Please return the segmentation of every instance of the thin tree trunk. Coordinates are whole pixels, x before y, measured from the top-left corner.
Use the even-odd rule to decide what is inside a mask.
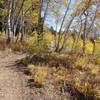
[[[63,26],[63,25],[65,21],[66,16],[69,10],[70,4],[71,4],[71,0],[70,0],[68,6],[66,10],[61,24],[60,29],[58,33],[58,40],[57,45],[55,51],[57,52],[58,51],[61,40],[61,33]]]
[[[43,4],[43,0],[40,0],[40,6],[39,10],[38,23],[37,35],[38,43],[42,38],[42,24],[43,20],[41,16],[42,8]]]
[[[93,50],[92,54],[95,54],[95,50],[96,44],[96,40],[94,40],[93,43]]]
[[[64,36],[63,38],[65,39],[63,40],[61,48],[59,48],[58,52],[59,50],[59,52],[62,51],[63,48],[65,48],[66,41],[68,37],[67,38],[68,35],[67,34],[72,23],[75,17],[76,16],[73,16],[68,25],[66,28],[67,29],[63,32]]]
[[[22,42],[24,37],[24,13],[23,8],[22,6],[22,10],[21,21],[21,27],[22,25],[21,30],[22,30],[21,35],[20,42]]]
[[[43,4],[43,0],[40,0],[40,8],[38,20],[38,27],[37,31],[38,37],[37,35],[38,42],[43,39],[43,30],[44,24],[47,14],[47,12],[49,4],[50,1],[47,2],[47,5],[45,10],[44,15],[42,18],[41,15]]]
[[[9,3],[8,16],[8,32],[7,36],[8,34],[7,40],[7,44],[11,43],[13,37],[12,24],[11,20],[12,16],[12,12],[13,4],[13,0],[9,0],[8,3]]]
[[[82,29],[82,19],[80,19],[80,29],[76,40],[75,41],[73,45],[75,46],[74,49],[78,48],[77,47],[78,41],[79,41]]]
[[[14,30],[13,29],[14,33],[15,34],[18,23],[18,22],[20,18],[20,14],[24,4],[25,0],[23,0],[21,4],[20,8],[17,14],[16,18],[12,18],[14,19],[14,21],[12,25],[14,26],[12,26]],[[17,6],[17,5],[16,4],[16,6]],[[15,8],[16,10],[16,7]],[[14,9],[14,11],[15,11],[15,10]],[[13,17],[14,17],[14,16],[13,15]]]
[[[57,19],[56,26],[56,31],[54,35],[54,36],[55,48],[57,45],[57,33],[58,25],[58,21]]]
[[[85,18],[84,28],[83,39],[83,52],[85,55],[86,47],[86,38],[87,26],[87,22],[88,12],[86,15],[84,12]]]

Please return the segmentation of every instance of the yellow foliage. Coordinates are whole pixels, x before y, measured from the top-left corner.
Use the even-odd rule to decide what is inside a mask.
[[[100,40],[100,36],[95,39]]]
[[[92,53],[93,49],[93,43],[89,41],[88,41],[86,45],[86,52],[88,53]]]
[[[98,65],[90,64],[89,66],[88,64],[89,70],[89,72],[90,70],[92,74],[96,74],[100,73],[100,69]]]
[[[78,68],[79,69],[84,68],[88,61],[86,57],[77,57],[75,61],[73,66],[75,67],[73,68]]]
[[[48,40],[50,43],[53,39],[53,35],[49,32],[47,32],[46,34],[45,32],[44,38]]]
[[[57,82],[58,81],[62,81],[66,80],[66,72],[63,70],[58,70],[55,74],[54,72],[55,81]]]
[[[28,65],[28,67],[30,70],[32,74],[32,78],[34,81],[35,82],[41,85],[45,84],[46,79],[48,72],[48,68],[46,67],[41,67],[32,65]]]
[[[91,72],[94,74],[96,74],[100,72],[100,69],[99,68],[94,66],[94,68],[91,68]]]
[[[73,43],[73,39],[71,38],[69,38],[66,42],[66,46],[70,48],[72,48]]]
[[[97,57],[95,60],[96,64],[100,64],[100,57]]]
[[[43,53],[47,51],[48,50],[48,46],[49,44],[47,39],[46,38],[42,38],[44,39],[38,42],[37,38],[37,34],[35,33],[33,33],[31,37],[30,36],[26,42],[26,48],[29,52],[34,53]]]
[[[57,67],[50,68],[52,67],[47,67],[43,66],[43,67],[33,65],[29,65],[28,67],[30,70],[32,74],[32,77],[34,81],[35,82],[39,84],[46,85],[47,85],[49,81],[53,86],[53,89],[57,89],[65,82],[66,84],[66,82],[70,83],[70,81],[73,87],[74,87],[80,92],[87,96],[88,95],[93,95],[97,97],[99,97],[100,95],[99,85],[98,80],[99,77],[98,76],[100,72],[100,70],[99,65],[98,65],[94,63],[95,58],[92,59],[92,56],[79,56],[73,55],[72,56],[70,55],[64,56],[64,54],[58,55],[56,53],[56,57],[59,58],[64,58],[62,59],[66,61],[64,62],[67,62],[66,57],[70,58],[70,62],[72,63],[72,59],[71,61],[72,57],[74,60],[73,64],[72,64],[68,66],[70,67],[68,68],[62,67],[62,65],[60,65],[60,66],[56,68]],[[73,68],[72,69],[72,65],[75,67]],[[75,57],[77,58],[75,58],[73,57],[75,56]],[[53,57],[52,58],[53,60]]]
[[[27,67],[31,73],[32,73],[35,67],[33,64],[29,64]]]
[[[78,87],[80,87],[81,81],[77,76],[75,79],[75,85]]]

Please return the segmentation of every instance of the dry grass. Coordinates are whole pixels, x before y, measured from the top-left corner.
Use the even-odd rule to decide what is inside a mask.
[[[32,77],[35,83],[37,84],[41,84],[41,86],[46,87],[46,86],[51,87],[49,86],[53,87],[53,91],[55,90],[60,92],[62,93],[64,92],[64,93],[69,92],[66,89],[66,85],[63,84],[69,84],[73,87],[75,88],[75,92],[70,86],[70,88],[73,95],[73,90],[75,95],[75,93],[78,93],[79,96],[80,92],[82,96],[83,94],[85,98],[95,98],[93,99],[88,99],[91,100],[95,100],[96,98],[100,98],[100,66],[100,62],[99,58],[91,55],[83,56],[79,54],[80,55],[72,54],[51,54],[53,55],[38,56],[34,55],[36,56],[31,57],[31,65],[28,65],[28,67],[32,75]],[[62,91],[59,89],[63,88],[64,86],[64,88],[63,92],[61,92]],[[74,98],[73,100],[75,100]]]
[[[28,66],[28,70],[30,71],[32,77],[33,83],[37,85],[43,89],[44,93],[47,92],[50,94],[62,97],[63,99],[69,96],[69,94],[71,98],[72,97],[74,98],[69,100],[81,100],[82,97],[83,98],[90,100],[99,100],[100,98],[100,56],[90,55],[83,55],[76,52],[72,53],[62,54],[55,53],[49,54],[45,53],[41,53],[39,52],[44,51],[47,49],[47,44],[46,46],[44,41],[43,45],[41,45],[37,46],[37,44],[33,44],[37,42],[32,43],[29,43],[34,40],[29,40],[28,43],[30,44],[29,46],[31,51],[33,50],[32,54],[33,53],[37,53],[38,50],[38,54],[35,54],[21,60],[22,63],[26,66]],[[13,51],[11,50],[18,51],[26,51],[26,47],[24,46],[28,46],[28,44],[18,43],[12,43],[11,48],[12,49],[7,48],[6,45],[5,39],[0,39],[0,49],[5,50],[5,53],[9,53]],[[90,42],[90,46],[88,43],[88,51],[92,51],[91,46],[92,48],[92,44]],[[81,43],[83,42],[79,43],[82,45]],[[41,91],[41,89],[38,90]],[[92,98],[92,99],[88,99],[90,98]],[[55,95],[54,93],[55,91]],[[78,94],[78,98],[77,96]],[[76,97],[77,99],[75,99]],[[78,99],[79,97],[80,99]],[[44,48],[41,48],[42,47]]]

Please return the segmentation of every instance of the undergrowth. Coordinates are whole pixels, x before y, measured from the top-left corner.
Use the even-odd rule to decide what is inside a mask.
[[[100,98],[100,67],[100,56],[87,55],[75,54],[59,54],[53,53],[55,54],[39,55],[34,55],[28,58],[29,61],[27,65],[30,72],[32,76],[32,81],[33,79],[34,84],[41,86],[41,88],[46,88],[47,85],[50,88],[51,85],[51,89],[53,87],[52,91],[60,92],[62,96],[64,94],[65,94],[69,92],[66,88],[68,88],[68,84],[69,85],[71,86],[70,89],[70,96],[74,98],[69,100],[99,100]],[[73,89],[74,87],[74,91]],[[78,99],[79,98],[81,99]],[[82,99],[83,98],[85,99]]]

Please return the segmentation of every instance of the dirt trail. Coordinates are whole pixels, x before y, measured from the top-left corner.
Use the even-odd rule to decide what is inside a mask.
[[[16,64],[16,62],[17,60],[22,58],[25,57],[25,54],[18,54],[12,53],[8,55],[4,55],[6,54],[0,51],[0,100],[33,100],[32,96],[31,91],[27,84],[28,78],[29,77],[25,75],[21,72],[16,69],[16,67],[19,67]]]

